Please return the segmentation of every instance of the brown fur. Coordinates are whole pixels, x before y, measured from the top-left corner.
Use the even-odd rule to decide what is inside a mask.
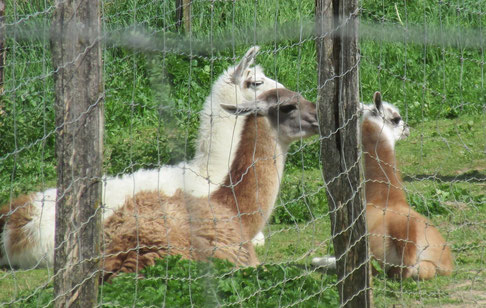
[[[6,244],[11,247],[11,252],[15,254],[20,252],[33,244],[29,236],[25,233],[24,226],[31,221],[32,217],[33,206],[31,204],[31,196],[27,195],[23,195],[13,200],[10,204],[6,204],[1,207],[0,214],[0,239],[2,238],[2,234],[7,227],[11,231],[10,235],[8,239],[10,242]],[[0,258],[3,257],[3,252],[0,248]]]
[[[104,268],[106,272],[104,279],[108,279],[118,272],[133,272],[155,263],[155,259],[170,255],[180,255],[184,258],[196,260],[206,260],[211,257],[226,259],[240,266],[257,265],[258,261],[253,247],[248,237],[231,211],[221,208],[216,211],[211,210],[217,205],[209,202],[207,198],[197,198],[184,194],[179,189],[174,196],[169,197],[157,192],[141,192],[125,202],[124,206],[108,219],[105,223],[104,233],[105,237],[105,253]]]
[[[400,173],[396,169],[396,162],[394,150],[383,137],[381,132],[381,128],[377,127],[370,121],[364,121],[362,125],[362,138],[363,148],[365,152],[365,167],[366,189],[366,196],[367,202],[384,205],[388,203],[388,200],[393,200],[395,204],[400,203],[406,203],[406,198],[402,188]]]
[[[271,211],[279,190],[279,179],[277,161],[275,154],[276,141],[274,136],[270,135],[269,122],[263,117],[248,116],[244,126],[244,132],[241,138],[241,142],[236,154],[237,159],[232,163],[230,175],[225,180],[224,184],[216,191],[212,194],[211,199],[233,210],[234,214],[239,214],[248,234],[252,238],[262,230]]]
[[[381,129],[371,122],[364,120],[362,127],[362,139],[365,156],[366,198],[368,203],[367,208],[367,220],[371,253],[386,269],[389,276],[397,278],[406,278],[411,277],[421,279],[430,279],[437,275],[451,275],[453,264],[451,252],[444,239],[436,228],[432,225],[428,219],[410,208],[405,197],[399,172],[396,166],[394,149],[380,134]]]

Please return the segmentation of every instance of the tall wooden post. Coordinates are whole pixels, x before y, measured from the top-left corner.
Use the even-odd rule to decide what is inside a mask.
[[[176,29],[179,30],[183,22],[184,23],[184,27],[185,33],[190,33],[191,31],[191,0],[176,0]]]
[[[56,139],[57,170],[58,176],[57,186],[56,223],[55,241],[56,247],[54,264],[55,274],[54,285],[56,300],[55,307],[93,307],[97,304],[99,264],[100,238],[101,173],[103,124],[103,99],[102,68],[100,34],[100,0],[57,0],[51,31],[51,45],[55,76],[56,101],[55,105],[57,134]]]
[[[177,31],[180,31],[182,25],[183,19],[183,9],[184,11],[183,4],[183,0],[175,0],[175,4],[176,8],[175,10],[176,14],[176,22],[175,24]]]
[[[184,19],[185,31],[186,33],[190,33],[191,31],[191,6],[192,0],[183,0],[184,7],[183,11]]]
[[[0,0],[0,95],[3,95],[4,87],[4,79],[5,57],[6,55],[5,50],[5,32],[6,32],[4,20],[5,20],[5,2],[4,0]],[[1,114],[1,109],[0,112]]]
[[[318,83],[319,87],[318,100],[319,119],[321,128],[321,155],[324,177],[327,187],[327,195],[330,213],[334,249],[337,259],[338,287],[342,306],[363,308],[371,306],[371,299],[369,261],[364,199],[362,188],[363,179],[360,161],[360,145],[359,126],[360,120],[357,114],[359,102],[358,73],[358,24],[357,17],[358,0],[316,0],[316,14],[318,39],[317,43],[318,65]]]

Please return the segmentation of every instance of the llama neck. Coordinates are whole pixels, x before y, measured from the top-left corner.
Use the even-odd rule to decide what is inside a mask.
[[[223,182],[234,159],[238,143],[238,138],[241,134],[243,127],[244,118],[240,117],[238,118],[223,111],[220,106],[220,102],[236,104],[242,97],[238,87],[224,82],[227,77],[224,75],[213,85],[213,91],[206,101],[203,109],[201,113],[201,124],[198,137],[195,157],[190,163],[190,167],[202,177],[209,179],[210,186],[210,191],[215,191]]]
[[[389,139],[391,135],[384,132],[381,127],[370,121],[364,121],[362,128],[362,140],[364,153],[365,163],[366,193],[366,199],[368,203],[374,203],[375,205],[390,206],[404,202],[406,202],[405,195],[402,189],[402,184],[399,171],[397,170],[393,139]]]
[[[211,199],[223,204],[234,212],[238,220],[241,216],[242,223],[249,237],[252,238],[262,230],[268,218],[271,213],[279,191],[279,187],[284,165],[287,146],[279,143],[276,136],[267,119],[250,115],[245,118],[243,129],[237,151],[229,173],[226,177],[223,185],[211,195]]]

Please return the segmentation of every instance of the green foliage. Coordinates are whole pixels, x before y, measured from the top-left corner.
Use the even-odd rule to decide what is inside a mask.
[[[193,305],[197,307],[213,307],[217,305],[239,304],[248,307],[273,307],[298,303],[304,307],[329,307],[338,305],[338,297],[336,291],[328,286],[333,283],[335,278],[323,275],[321,280],[297,266],[290,264],[284,266],[276,265],[267,265],[256,268],[244,268],[235,270],[232,264],[226,261],[214,259],[212,263],[197,262],[185,260],[173,256],[156,262],[155,266],[146,268],[141,272],[145,279],[135,280],[134,275],[122,275],[114,279],[111,284],[105,284],[102,289],[104,306],[109,307],[118,305],[125,306],[135,302],[137,307],[141,307],[164,304],[168,307],[183,307]]]
[[[437,215],[450,215],[453,211],[453,205],[459,203],[472,205],[483,206],[486,204],[486,194],[482,193],[476,194],[472,194],[468,188],[452,183],[449,184],[443,183],[431,188],[420,193],[408,193],[407,197],[410,205],[418,212],[429,217]]]
[[[444,277],[436,277],[434,283],[433,281],[423,282],[411,279],[399,280],[388,278],[382,267],[381,267],[377,261],[373,260],[371,262],[378,274],[373,277],[373,287],[374,303],[376,307],[386,307],[395,305],[400,302],[406,306],[410,306],[410,304],[405,304],[411,301],[420,301],[424,304],[423,300],[430,302],[439,301],[443,303],[448,301],[450,291],[444,288],[449,282],[448,278]],[[407,294],[406,298],[402,295]],[[400,301],[404,299],[404,303]]]
[[[154,306],[177,307],[214,307],[220,305],[236,305],[246,307],[280,307],[290,305],[297,305],[301,307],[337,307],[339,303],[339,298],[335,288],[336,280],[335,276],[320,275],[295,264],[277,265],[263,265],[256,268],[247,268],[235,269],[233,264],[227,261],[215,259],[210,263],[184,260],[177,256],[170,256],[164,259],[157,260],[155,265],[144,269],[140,273],[144,278],[138,278],[133,274],[121,274],[110,283],[105,283],[100,289],[100,307],[143,307]],[[34,294],[25,294],[19,304],[23,307],[35,307],[47,304],[52,300],[53,292],[52,286]]]
[[[280,223],[290,224],[299,223],[320,217],[328,212],[327,200],[324,188],[322,184],[320,171],[316,170],[305,173],[301,170],[288,170],[281,184],[279,201],[278,201],[272,214],[271,223],[282,224]]]

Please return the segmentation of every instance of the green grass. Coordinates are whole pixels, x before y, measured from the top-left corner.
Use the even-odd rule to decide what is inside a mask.
[[[422,305],[431,307],[441,305],[484,306],[485,276],[484,246],[486,215],[486,131],[484,73],[484,50],[462,47],[466,40],[457,39],[449,44],[414,44],[412,40],[386,41],[390,38],[368,36],[360,41],[360,94],[363,101],[370,102],[374,91],[381,90],[384,99],[397,105],[412,127],[411,136],[397,145],[398,159],[411,205],[434,222],[452,245],[457,267],[452,277],[442,277],[426,282],[395,282],[378,277],[374,280],[375,300],[378,307]],[[277,79],[291,89],[302,92],[307,99],[315,100],[317,79],[315,42],[307,30],[314,13],[314,1],[217,1],[209,5],[208,1],[195,1],[192,12],[194,57],[190,57],[189,47],[182,41],[168,53],[147,53],[107,44],[104,49],[105,103],[105,173],[117,174],[191,158],[194,152],[193,143],[198,129],[198,114],[214,80],[227,67],[242,56],[248,47],[256,43],[261,44],[262,52],[257,59],[269,77]],[[5,73],[5,95],[0,97],[0,205],[19,194],[54,186],[56,181],[52,67],[47,40],[39,36],[15,42],[9,37]],[[271,223],[266,229],[267,245],[258,250],[261,261],[271,264],[294,261],[305,266],[312,256],[332,253],[329,218],[319,163],[319,141],[315,138],[291,147],[281,191]],[[415,2],[362,0],[362,21],[380,28],[390,24],[402,27],[426,26],[431,29],[486,30],[486,2],[469,0],[437,2],[432,0]],[[155,38],[168,44],[183,37],[176,33],[174,22],[174,1],[104,1],[104,28],[109,31],[128,29],[134,25],[153,33]],[[43,284],[49,275],[43,269],[24,272],[0,271],[0,303],[8,301]],[[54,2],[16,1],[17,18],[49,8]],[[48,25],[47,14],[29,16],[27,24]],[[14,0],[6,2],[6,23],[14,22]],[[288,36],[275,36],[276,27]],[[302,38],[297,31],[302,23]]]
[[[0,305],[13,301],[21,295],[30,293],[37,288],[40,288],[46,284],[49,280],[48,269],[37,269],[25,271],[19,271],[1,270],[0,268]]]
[[[485,290],[486,272],[484,259],[486,231],[484,224],[486,220],[486,186],[484,170],[467,160],[451,160],[449,151],[445,151],[441,142],[424,142],[431,152],[420,162],[424,166],[434,165],[438,161],[442,162],[442,167],[432,180],[419,177],[425,169],[414,164],[423,136],[433,136],[436,131],[446,131],[452,127],[458,127],[460,123],[466,123],[473,119],[475,123],[463,138],[466,143],[472,142],[479,148],[484,145],[484,138],[471,139],[479,135],[483,127],[481,118],[466,116],[461,118],[414,125],[411,136],[397,145],[398,159],[405,177],[405,186],[412,205],[420,212],[428,216],[441,231],[451,245],[455,259],[455,271],[451,277],[439,277],[430,281],[420,282],[409,280],[403,282],[393,281],[380,276],[374,278],[374,299],[377,307],[391,306],[395,304],[408,306],[417,304],[429,307],[448,304],[460,306],[483,300],[481,295]],[[273,220],[278,219],[286,223],[272,223],[265,228],[266,245],[257,249],[260,260],[266,264],[283,264],[296,263],[306,267],[312,257],[333,253],[330,225],[323,189],[319,190],[322,184],[320,173],[317,169],[305,171],[289,168],[283,180],[283,188]],[[46,270],[34,270],[24,273],[5,272],[5,276],[0,283],[0,302],[10,300],[17,295],[42,285],[47,279]],[[483,181],[476,181],[467,177],[454,177],[467,173],[468,167],[479,172],[475,175],[483,177]],[[454,143],[458,135],[448,136],[450,143]],[[303,198],[299,195],[304,191],[309,192],[310,196]]]

